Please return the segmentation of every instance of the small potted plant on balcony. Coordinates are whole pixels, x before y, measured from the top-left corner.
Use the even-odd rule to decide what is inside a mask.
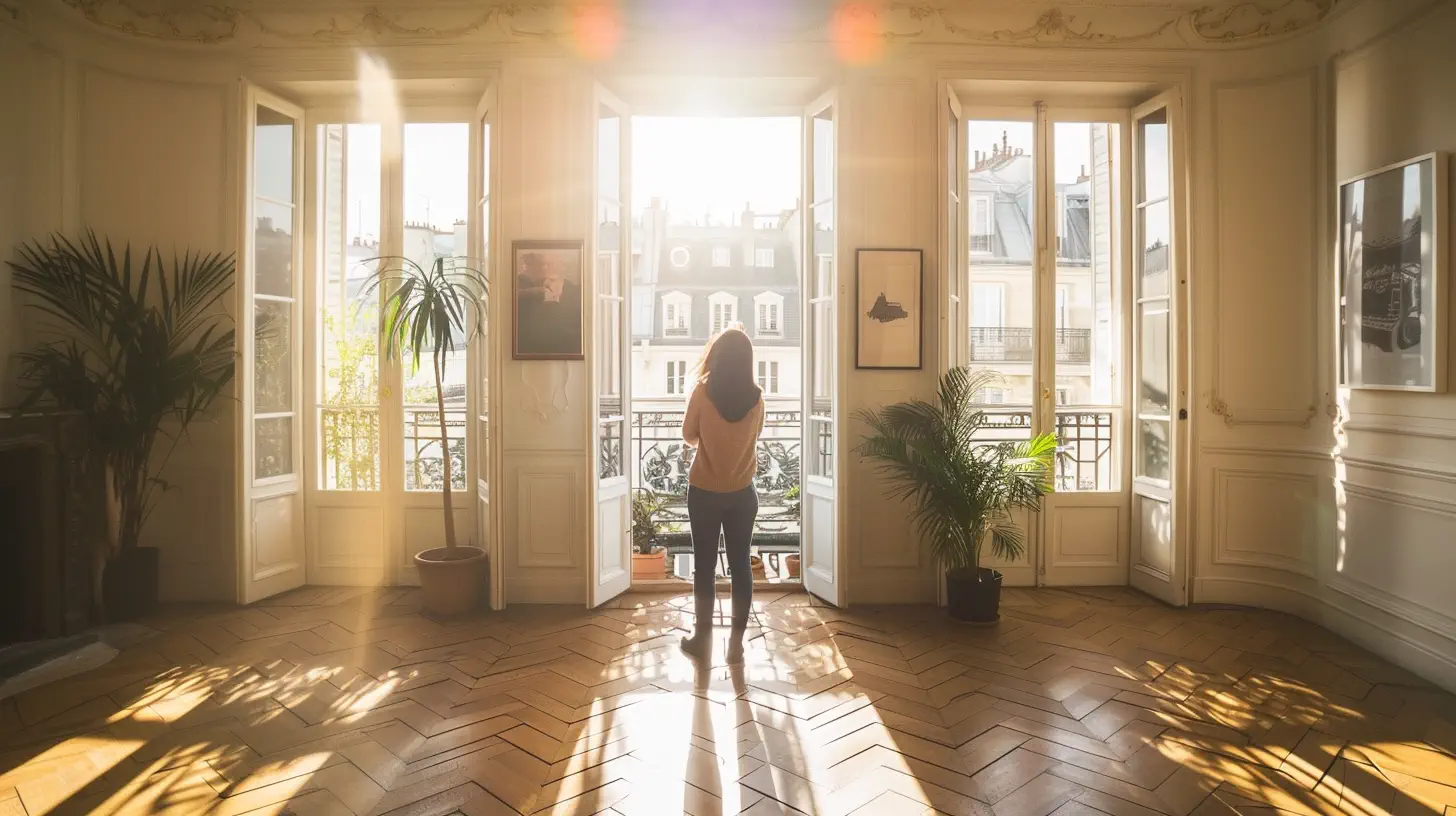
[[[414,556],[420,579],[425,607],[438,615],[458,615],[477,607],[489,565],[484,549],[458,544],[453,507],[453,467],[445,408],[445,367],[450,355],[483,333],[487,277],[462,258],[436,257],[428,268],[400,255],[371,259],[372,269],[360,293],[365,300],[382,295],[380,330],[389,359],[407,358],[416,370],[426,355],[433,375],[439,422],[445,546],[421,551]]]
[[[636,488],[632,500],[632,576],[634,580],[642,579],[653,580],[666,578],[666,549],[660,544],[664,525],[658,520],[666,504],[653,490],[646,488]]]
[[[985,443],[975,437],[987,423],[987,415],[975,405],[973,394],[996,380],[994,375],[955,368],[941,377],[935,402],[912,400],[859,414],[870,430],[860,446],[861,453],[877,462],[890,483],[890,495],[912,501],[911,516],[946,575],[946,591],[950,617],[960,621],[988,624],[999,619],[1000,572],[980,566],[982,548],[988,539],[993,553],[1004,560],[1018,557],[1024,550],[1024,534],[1014,519],[1015,510],[1039,510],[1042,496],[1053,489],[1052,476],[1056,439],[1047,433],[1022,442]]]

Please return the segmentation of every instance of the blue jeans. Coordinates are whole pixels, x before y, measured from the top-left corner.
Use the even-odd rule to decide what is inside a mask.
[[[720,533],[724,541],[732,587],[732,627],[740,632],[746,628],[752,602],[752,578],[750,562],[750,548],[753,526],[759,507],[755,488],[751,485],[739,491],[721,493],[690,486],[688,493],[688,505],[694,560],[694,589],[697,632],[706,634],[712,629],[715,594],[715,576]]]

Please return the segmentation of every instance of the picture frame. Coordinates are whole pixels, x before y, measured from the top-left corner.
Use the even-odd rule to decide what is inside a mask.
[[[511,244],[512,272],[512,357],[516,360],[584,360],[584,242],[580,240],[517,240]]]
[[[1422,392],[1444,392],[1447,386],[1449,219],[1447,208],[1449,162],[1447,153],[1428,153],[1348,179],[1337,186],[1338,243],[1337,274],[1340,382],[1348,388]]]
[[[924,323],[923,251],[919,249],[858,249],[856,256],[856,368],[871,370],[918,370],[923,368]]]

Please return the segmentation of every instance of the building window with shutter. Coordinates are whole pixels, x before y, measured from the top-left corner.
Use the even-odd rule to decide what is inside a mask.
[[[757,381],[760,388],[767,394],[773,395],[779,393],[779,361],[757,361]]]
[[[667,393],[671,395],[680,395],[685,393],[687,362],[682,360],[669,360],[667,364]]]
[[[775,253],[773,247],[767,248],[757,248],[754,254],[755,262],[755,266],[759,268],[775,268]]]
[[[726,246],[714,246],[712,249],[712,266],[718,268],[725,268],[730,266],[730,249]]]

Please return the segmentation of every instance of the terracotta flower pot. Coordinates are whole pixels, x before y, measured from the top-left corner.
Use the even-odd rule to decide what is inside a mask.
[[[487,575],[488,560],[485,551],[475,547],[461,546],[454,549],[440,548],[422,551],[414,556],[421,583],[424,605],[427,610],[438,615],[457,615],[476,610]]]
[[[754,579],[766,579],[766,570],[761,556],[757,555],[751,555],[750,560],[751,572]]]
[[[788,578],[800,578],[801,560],[801,556],[797,554],[790,554],[785,557],[786,570]]]
[[[663,579],[666,575],[666,554],[664,549],[658,547],[648,554],[633,553],[632,558],[632,579],[637,580],[650,580]]]

